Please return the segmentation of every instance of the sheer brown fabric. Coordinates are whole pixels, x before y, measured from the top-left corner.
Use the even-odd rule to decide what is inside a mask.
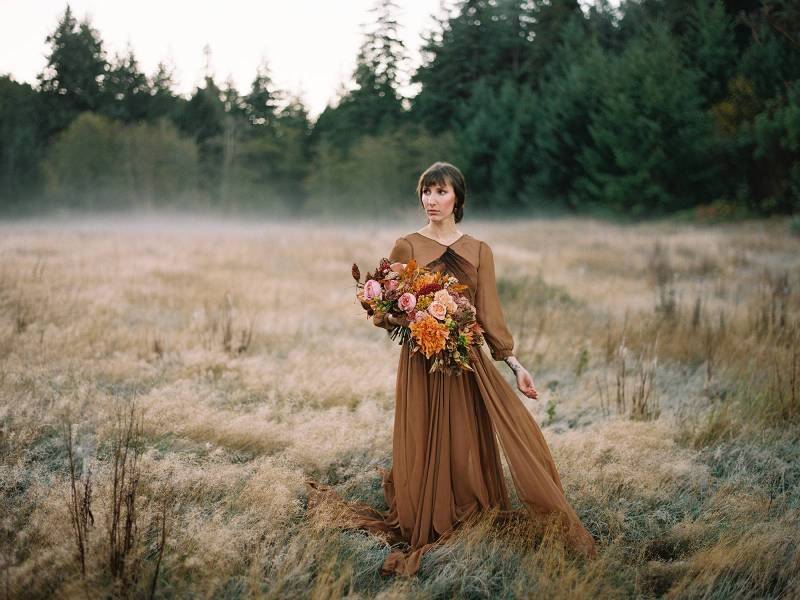
[[[560,516],[568,542],[589,556],[596,556],[595,542],[565,498],[560,478],[542,432],[527,408],[482,349],[472,349],[471,362],[474,371],[457,376],[428,372],[432,360],[401,345],[398,368],[391,469],[380,469],[388,511],[380,511],[362,503],[344,501],[333,488],[308,479],[309,511],[325,506],[338,508],[338,525],[374,532],[393,546],[381,569],[381,574],[415,575],[425,552],[451,538],[458,525],[478,512],[494,508],[506,516],[521,512],[511,510],[500,458],[501,446],[519,498],[532,518],[541,520],[545,514]],[[393,261],[407,262],[412,256],[420,264],[450,272],[469,287],[466,293],[475,306],[493,359],[499,360],[513,354],[513,341],[502,312],[496,286],[493,254],[489,245],[466,234],[448,247],[417,232],[397,239],[389,257]],[[375,325],[391,330],[393,325],[376,316]]]

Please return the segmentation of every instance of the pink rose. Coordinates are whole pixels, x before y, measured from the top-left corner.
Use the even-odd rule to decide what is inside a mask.
[[[399,281],[395,279],[391,279],[386,282],[385,287],[386,291],[394,291],[399,285]]]
[[[439,320],[444,320],[446,313],[446,309],[445,305],[437,301],[433,301],[428,307],[428,312],[434,317]]]
[[[398,304],[399,308],[405,312],[412,310],[416,305],[416,298],[413,294],[409,292],[405,292],[400,296],[398,300]]]
[[[367,280],[364,285],[364,298],[368,301],[374,299],[380,299],[382,292],[379,282],[373,279]]]
[[[434,300],[444,305],[446,309],[452,313],[456,311],[457,306],[455,301],[447,289],[442,289],[437,291],[434,295]]]
[[[395,262],[390,264],[390,270],[400,273],[404,271],[407,264],[399,262]]]

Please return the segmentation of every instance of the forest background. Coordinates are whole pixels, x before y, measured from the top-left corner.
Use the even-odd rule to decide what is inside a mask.
[[[800,7],[789,1],[728,0],[608,2],[463,0],[436,18],[437,27],[423,34],[422,64],[411,74],[406,49],[398,34],[397,5],[391,0],[377,1],[351,76],[314,122],[298,95],[274,86],[268,61],[262,62],[248,90],[237,90],[232,81],[220,82],[210,70],[188,98],[174,92],[173,72],[162,62],[150,76],[140,70],[133,48],[108,58],[102,37],[87,18],[79,22],[68,5],[47,41],[47,63],[34,86],[0,75],[0,212],[7,215],[57,210],[202,209],[282,215],[396,215],[415,207],[413,187],[421,170],[435,160],[449,160],[467,174],[469,207],[473,214],[569,213],[631,217],[683,214],[722,217],[797,213],[800,198]],[[404,98],[398,91],[402,73],[419,92]]]

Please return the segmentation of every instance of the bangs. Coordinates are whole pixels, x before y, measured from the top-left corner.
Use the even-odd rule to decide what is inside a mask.
[[[450,179],[446,173],[442,170],[437,170],[439,169],[425,173],[420,183],[420,191],[427,187],[431,187],[434,185],[438,185],[442,187],[448,184],[452,186]]]

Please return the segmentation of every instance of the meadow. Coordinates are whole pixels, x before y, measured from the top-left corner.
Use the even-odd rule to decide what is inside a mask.
[[[598,542],[600,558],[590,563],[572,555],[533,523],[499,528],[488,516],[461,531],[451,545],[428,553],[416,579],[384,579],[377,572],[389,547],[362,532],[340,530],[306,509],[306,477],[334,486],[343,496],[385,508],[377,467],[389,468],[398,346],[367,318],[356,300],[351,263],[369,271],[399,237],[422,226],[411,220],[385,224],[174,217],[39,219],[0,224],[0,598],[190,597],[199,598],[467,597],[471,598],[564,597],[771,598],[800,596],[800,240],[785,219],[707,225],[668,221],[625,225],[580,218],[461,222],[458,228],[492,245],[503,309],[516,342],[516,355],[534,376],[540,400],[523,399],[548,440],[570,501]],[[512,382],[507,365],[494,364]]]

